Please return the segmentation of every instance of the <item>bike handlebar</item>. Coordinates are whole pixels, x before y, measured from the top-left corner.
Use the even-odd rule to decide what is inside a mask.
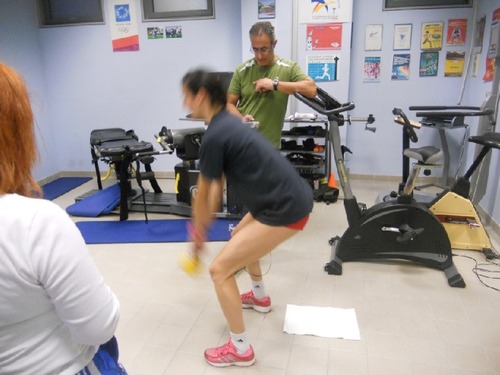
[[[397,107],[395,107],[392,112],[394,116],[400,116],[404,121],[406,125],[411,126],[411,124],[409,120],[406,115],[401,108]]]
[[[397,107],[395,107],[392,112],[394,115],[399,116],[404,120],[404,124],[405,130],[408,135],[409,139],[414,143],[418,142],[418,137],[416,134],[410,121],[407,117],[406,115],[401,108]]]
[[[328,116],[329,118],[333,116],[340,120],[342,119],[338,115],[343,112],[351,110],[355,108],[355,104],[351,102],[342,104],[332,97],[325,91],[317,86],[317,94],[315,98],[306,97],[299,93],[295,93],[294,96],[319,113]]]

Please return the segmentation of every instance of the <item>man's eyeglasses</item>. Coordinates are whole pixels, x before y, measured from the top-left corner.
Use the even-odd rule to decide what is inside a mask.
[[[250,51],[255,54],[262,53],[260,54],[264,55],[268,54],[271,50],[271,48],[270,47],[266,47],[258,48],[252,47],[251,46]]]

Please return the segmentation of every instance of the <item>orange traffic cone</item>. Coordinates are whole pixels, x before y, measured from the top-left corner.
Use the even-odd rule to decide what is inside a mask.
[[[332,188],[338,188],[337,185],[334,175],[333,171],[332,173],[331,171],[328,183],[328,186]]]

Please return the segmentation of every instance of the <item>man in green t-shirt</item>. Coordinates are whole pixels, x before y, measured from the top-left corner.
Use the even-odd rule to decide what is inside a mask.
[[[288,102],[288,96],[298,92],[308,97],[314,97],[316,93],[316,86],[314,81],[304,73],[300,67],[293,61],[281,58],[275,55],[274,51],[277,41],[274,34],[274,28],[270,22],[258,22],[252,26],[249,32],[252,50],[255,57],[239,65],[234,72],[228,91],[227,103],[227,111],[242,117],[244,121],[259,121],[259,130],[276,148],[280,148],[282,128]]]

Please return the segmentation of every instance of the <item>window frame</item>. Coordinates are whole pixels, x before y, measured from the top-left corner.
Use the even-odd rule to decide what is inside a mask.
[[[214,0],[206,0],[207,6],[206,10],[201,9],[199,10],[187,10],[179,11],[157,12],[154,11],[154,0],[141,0],[142,4],[142,8],[143,12],[142,17],[143,22],[151,22],[164,21],[198,19],[215,19],[215,9]],[[184,0],[178,0],[181,5]]]
[[[37,11],[39,23],[39,27],[43,28],[54,27],[70,26],[93,25],[101,25],[106,23],[103,2],[103,0],[94,0],[94,10],[96,14],[89,17],[71,17],[71,15],[65,16],[67,17],[51,18],[51,12],[52,0],[36,0]],[[88,0],[81,0],[87,7],[89,3]]]
[[[447,8],[455,8],[472,7],[473,0],[383,0],[383,10],[386,11],[398,10],[415,9]]]

